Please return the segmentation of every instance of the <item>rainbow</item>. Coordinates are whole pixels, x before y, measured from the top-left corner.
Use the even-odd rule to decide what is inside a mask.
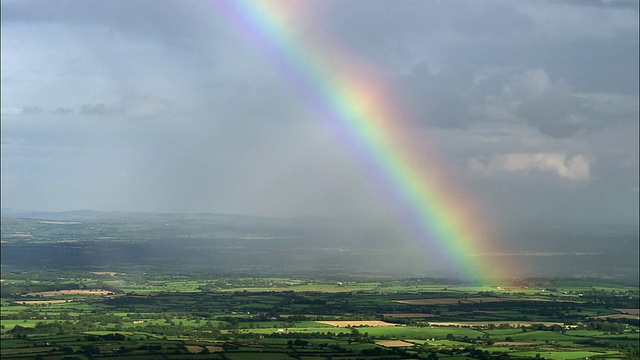
[[[214,1],[218,14],[227,21],[265,57],[278,69],[306,105],[340,143],[372,182],[431,259],[443,259],[465,279],[486,280],[502,278],[506,273],[496,264],[491,264],[478,255],[492,252],[486,221],[474,207],[472,197],[465,195],[463,189],[454,185],[446,165],[438,159],[437,150],[422,141],[418,145],[412,138],[408,110],[392,94],[393,87],[368,66],[368,62],[343,49],[335,39],[325,41],[321,30],[308,28],[311,21],[302,15],[315,12],[310,7],[316,2],[278,1]]]

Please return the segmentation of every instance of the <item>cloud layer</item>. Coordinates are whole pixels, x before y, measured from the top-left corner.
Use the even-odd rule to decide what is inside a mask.
[[[308,108],[289,81],[209,2],[140,1],[134,2],[37,1],[3,1],[2,6],[2,207],[50,210],[72,209],[228,212],[267,215],[318,215],[386,218],[391,210],[366,176]],[[358,1],[314,1],[313,12],[291,7],[292,19],[303,19],[308,33],[330,40],[367,64],[385,82],[394,103],[402,106],[417,139],[433,142],[447,166],[446,174],[479,195],[477,201],[496,219],[515,217],[532,221],[537,218],[591,222],[637,222],[638,154],[638,3],[633,1],[547,2],[484,2]],[[580,214],[561,212],[559,202],[573,204]],[[600,209],[590,205],[604,202],[611,204]],[[506,192],[515,203],[504,202]],[[314,48],[312,37],[305,46]]]

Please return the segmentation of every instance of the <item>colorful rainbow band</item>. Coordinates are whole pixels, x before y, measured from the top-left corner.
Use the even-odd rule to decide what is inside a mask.
[[[409,230],[414,238],[429,255],[426,259],[443,258],[464,279],[489,280],[502,278],[506,275],[499,265],[486,262],[480,254],[489,252],[490,244],[478,213],[473,209],[474,201],[469,197],[457,195],[463,192],[451,184],[446,166],[437,160],[437,152],[427,144],[419,144],[424,153],[417,154],[415,149],[409,145],[411,139],[404,106],[390,94],[391,87],[373,71],[367,71],[367,63],[341,48],[336,41],[324,42],[317,35],[312,41],[304,37],[304,28],[288,25],[296,18],[289,8],[297,2],[275,1],[214,1],[219,14],[233,25],[263,55],[272,63],[295,89],[303,102],[334,136],[377,188]]]

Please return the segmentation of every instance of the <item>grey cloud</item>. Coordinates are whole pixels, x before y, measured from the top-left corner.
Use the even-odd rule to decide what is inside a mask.
[[[605,40],[597,39],[563,40],[551,37],[527,40],[526,35],[519,39],[515,40],[504,39],[488,42],[481,41],[455,42],[442,50],[443,58],[442,63],[448,66],[468,65],[472,64],[479,68],[501,68],[515,72],[536,68],[543,68],[553,76],[560,76],[582,91],[638,94],[637,78],[639,73],[638,66],[638,39],[636,35],[624,36]]]
[[[635,121],[637,112],[636,106],[637,102],[631,98],[622,96],[610,96],[586,93],[578,93],[561,81],[553,81],[543,69],[532,69],[512,77],[510,81],[504,86],[501,96],[506,107],[511,109],[514,115],[548,135],[556,137],[563,137],[572,136],[582,130],[590,130],[609,124],[613,121]]]
[[[567,87],[562,84],[552,84],[545,71],[534,70],[515,77],[506,90],[514,95],[515,101],[520,103],[514,107],[516,115],[520,117],[546,134],[556,137],[565,137],[573,135],[583,128],[586,120],[581,116],[583,105],[577,97],[573,96]]]
[[[70,108],[60,107],[51,111],[52,114],[59,115],[70,115],[75,113],[73,109]]]
[[[167,116],[176,113],[169,102],[158,97],[146,96],[130,97],[114,103],[106,104],[102,102],[93,104],[86,104],[81,106],[78,112],[80,115],[95,116],[115,116],[127,119],[148,119]],[[69,109],[65,109],[68,110],[67,114],[73,111]]]
[[[81,115],[98,116],[109,116],[118,115],[122,114],[122,110],[115,107],[109,106],[102,103],[97,103],[95,104],[88,104],[82,105],[79,112]]]
[[[572,136],[581,131],[590,131],[619,122],[634,121],[638,116],[638,100],[631,95],[587,92],[580,92],[575,87],[561,79],[552,79],[545,69],[530,69],[523,72],[504,70],[493,73],[467,66],[447,66],[432,74],[427,65],[422,63],[415,66],[410,74],[397,77],[396,88],[400,90],[398,96],[410,109],[415,118],[416,124],[440,127],[452,127],[465,128],[481,122],[510,122],[517,121],[526,123],[547,135],[560,138]]]
[[[41,107],[33,105],[31,105],[23,107],[21,113],[24,115],[32,115],[39,114],[43,112],[43,110]]]

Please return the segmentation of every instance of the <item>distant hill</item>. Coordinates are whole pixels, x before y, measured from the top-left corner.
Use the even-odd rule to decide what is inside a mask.
[[[110,213],[91,210],[78,210],[74,211],[52,212],[39,211],[23,210],[7,208],[0,209],[0,216],[5,217],[27,218],[34,219],[61,220],[70,220],[93,219],[103,216]]]
[[[105,212],[90,210],[45,212],[2,209],[2,264],[53,264],[82,256],[72,251],[100,254],[100,265],[119,264],[126,267],[142,263],[146,266],[212,266],[228,269],[239,269],[239,263],[258,271],[293,272],[304,270],[345,272],[366,271],[384,274],[404,272],[433,274],[437,271],[450,271],[451,264],[446,257],[438,256],[433,250],[433,241],[416,239],[402,228],[385,223],[354,219],[317,217],[283,218],[204,213],[186,214],[127,212]],[[581,225],[534,224],[502,232],[492,253],[475,254],[488,262],[497,261],[516,263],[521,274],[540,276],[610,276],[635,280],[638,276],[638,226],[633,224]],[[86,260],[85,266],[98,263],[92,258]]]

